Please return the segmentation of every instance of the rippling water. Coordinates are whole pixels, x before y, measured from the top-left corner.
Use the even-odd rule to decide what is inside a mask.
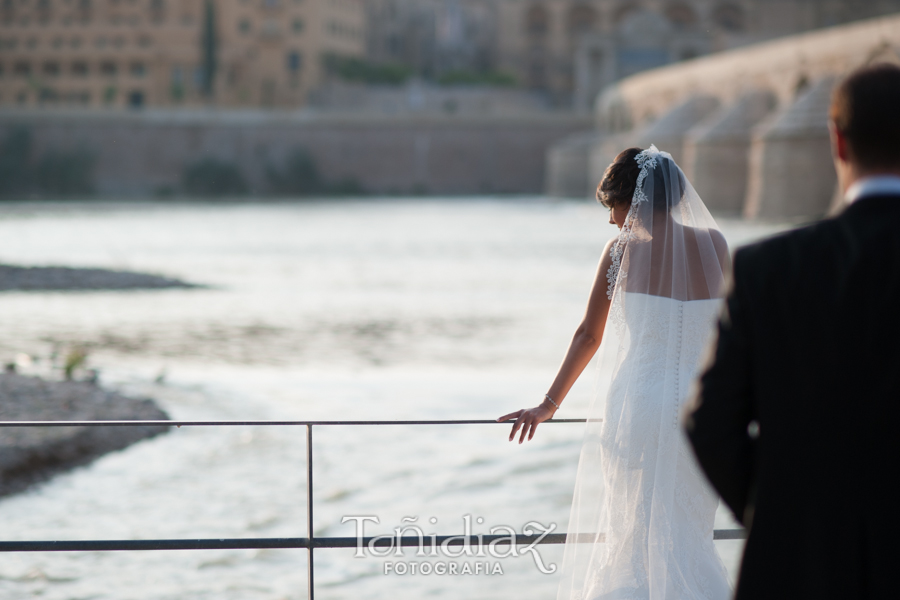
[[[155,398],[175,419],[485,419],[539,402],[581,316],[601,249],[615,230],[598,204],[526,199],[381,201],[292,204],[0,204],[0,263],[90,266],[160,273],[209,286],[203,289],[123,292],[9,293],[0,294],[0,359],[23,353],[36,357],[35,373],[49,369],[51,354],[75,345],[86,347],[104,385]],[[0,500],[0,539],[108,539],[305,536],[305,442],[301,428],[182,428],[101,459],[21,495]],[[483,518],[475,534],[502,524],[520,528],[531,519],[565,530],[580,441],[579,425],[547,424],[526,445],[508,444],[506,425],[395,427],[321,427],[314,432],[316,535],[354,535],[352,524],[339,524],[345,515],[378,515],[381,524],[368,526],[365,534],[390,533],[406,517],[417,517],[425,533],[462,534],[464,515]],[[0,554],[0,598],[95,599],[297,599],[306,597],[306,552],[301,550]],[[382,575],[384,558],[354,558],[352,550],[321,550],[316,553],[317,596],[334,599],[389,598],[429,596],[457,598],[554,597],[557,576],[541,574],[529,556],[500,560],[504,575]],[[719,221],[731,245],[755,239],[780,227]],[[581,417],[591,396],[591,377],[586,376],[572,391],[560,416]],[[741,542],[716,542],[733,575]],[[544,562],[559,563],[561,547],[543,547]],[[732,526],[722,509],[717,527]]]

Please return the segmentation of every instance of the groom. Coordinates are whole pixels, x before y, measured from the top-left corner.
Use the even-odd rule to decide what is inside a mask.
[[[900,481],[900,67],[881,65],[856,71],[837,88],[832,99],[830,128],[835,166],[849,206],[839,216],[738,250],[734,259],[732,280],[718,329],[718,340],[685,421],[687,432],[701,466],[730,509],[749,530],[736,593],[737,600],[900,598],[900,495],[896,487]]]

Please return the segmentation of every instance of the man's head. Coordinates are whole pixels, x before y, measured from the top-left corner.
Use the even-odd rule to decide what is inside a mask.
[[[860,69],[849,75],[835,90],[830,108],[832,147],[841,186],[844,191],[856,180],[866,176],[878,174],[900,174],[900,67],[889,64],[879,64]]]

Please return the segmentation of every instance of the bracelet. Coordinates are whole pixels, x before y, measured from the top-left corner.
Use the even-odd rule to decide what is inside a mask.
[[[558,409],[560,408],[558,404],[547,394],[545,394],[544,398],[550,402],[552,404]]]

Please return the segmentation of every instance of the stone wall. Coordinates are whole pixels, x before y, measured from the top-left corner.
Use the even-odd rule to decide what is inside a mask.
[[[833,207],[836,195],[836,176],[831,162],[826,113],[835,81],[857,67],[878,62],[900,63],[900,15],[894,15],[742,48],[635,75],[605,89],[595,103],[596,140],[586,152],[589,184],[577,195],[590,195],[604,169],[618,150],[632,144],[646,147],[650,142],[674,155],[712,211],[742,213],[748,218],[805,220],[822,216]],[[547,178],[560,190],[573,190],[578,182],[562,183],[555,172]],[[554,166],[553,152],[548,154],[548,165]]]
[[[0,112],[0,137],[14,125],[28,125],[33,131],[36,154],[52,149],[84,148],[97,154],[95,178],[98,193],[108,196],[146,195],[178,185],[185,167],[199,159],[214,158],[235,163],[254,192],[266,192],[266,167],[280,168],[291,150],[300,146],[310,152],[325,180],[354,180],[370,193],[476,194],[481,193],[540,193],[544,187],[544,157],[550,146],[561,138],[590,126],[589,117],[554,114],[480,117],[468,116],[418,116],[398,117],[243,111],[178,111],[148,110],[137,112],[10,110]]]

